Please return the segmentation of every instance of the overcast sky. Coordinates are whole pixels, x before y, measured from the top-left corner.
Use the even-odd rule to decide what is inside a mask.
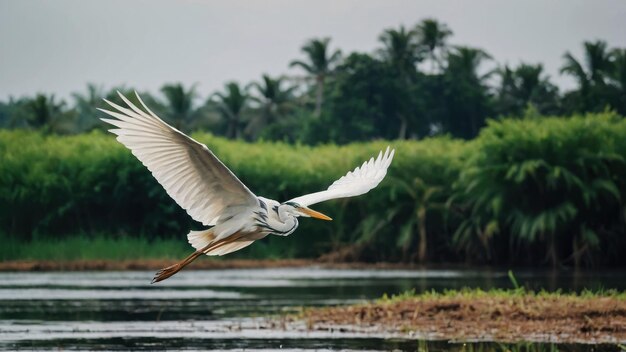
[[[356,51],[372,52],[379,46],[377,38],[384,28],[412,25],[427,17],[433,17],[447,24],[455,32],[450,43],[480,47],[490,53],[498,63],[541,62],[555,82],[562,87],[571,87],[573,82],[557,73],[566,49],[580,57],[583,40],[604,39],[613,47],[626,47],[626,0],[534,0],[514,1],[492,0],[434,0],[430,1],[370,0],[276,0],[266,1],[134,0],[99,1],[71,0],[0,0],[0,99],[42,92],[68,97],[73,91],[84,91],[86,83],[93,82],[108,88],[122,84],[142,90],[157,92],[160,86],[170,82],[197,83],[203,98],[230,80],[246,83],[260,78],[261,74],[298,74],[299,70],[287,68],[290,61],[301,57],[300,48],[307,38],[330,36],[332,46],[345,52]]]

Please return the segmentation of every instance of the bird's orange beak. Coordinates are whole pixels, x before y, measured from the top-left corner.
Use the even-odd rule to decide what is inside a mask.
[[[331,218],[326,215],[321,213],[305,207],[302,207],[297,210],[302,213],[314,218],[330,221],[333,219]]]

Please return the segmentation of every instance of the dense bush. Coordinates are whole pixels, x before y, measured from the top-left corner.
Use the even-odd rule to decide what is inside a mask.
[[[626,122],[620,117],[608,114],[566,118],[531,117],[490,122],[477,139],[469,142],[442,137],[417,141],[355,143],[344,146],[326,145],[315,147],[269,142],[250,143],[230,141],[207,134],[195,134],[195,138],[209,146],[256,194],[283,201],[296,196],[326,188],[332,181],[390,144],[398,151],[387,178],[379,188],[364,196],[318,204],[315,208],[332,216],[336,221],[326,222],[304,219],[298,232],[290,237],[265,239],[244,253],[276,257],[315,256],[331,252],[343,259],[425,261],[468,261],[501,264],[593,264],[626,263],[622,253],[626,248],[624,221],[624,200],[626,196]],[[140,236],[144,238],[183,238],[189,228],[200,228],[171,200],[143,166],[114,138],[101,132],[65,137],[43,135],[36,132],[0,130],[0,230],[15,240],[59,238],[77,234],[109,233],[113,236]]]
[[[542,263],[546,258],[554,265],[565,263],[574,264],[622,260],[626,242],[624,238],[624,200],[626,196],[626,121],[621,117],[609,114],[566,118],[531,118],[491,122],[474,142],[474,151],[463,169],[456,187],[458,200],[466,207],[465,217],[456,231],[454,241],[470,255],[481,256],[485,259],[500,262],[507,260],[529,263]]]

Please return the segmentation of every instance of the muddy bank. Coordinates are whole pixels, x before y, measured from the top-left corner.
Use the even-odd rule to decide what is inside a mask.
[[[37,261],[25,260],[0,262],[0,271],[94,271],[117,270],[156,270],[177,263],[175,259],[143,259],[139,260],[82,260],[60,261]],[[185,270],[228,269],[267,268],[294,267],[316,266],[328,268],[349,269],[415,269],[419,266],[395,263],[336,263],[323,260],[303,259],[262,260],[246,259],[234,259],[218,260],[206,258],[202,258],[187,266]]]
[[[626,343],[626,295],[600,297],[551,294],[540,295],[530,294],[483,294],[464,294],[426,295],[403,299],[377,302],[354,306],[305,309],[301,315],[287,317],[287,324],[304,323],[309,330],[367,331],[403,335],[418,338],[470,341],[485,341],[518,342],[523,341],[577,343]]]

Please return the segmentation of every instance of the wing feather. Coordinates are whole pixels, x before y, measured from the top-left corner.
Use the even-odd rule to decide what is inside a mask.
[[[354,169],[334,182],[327,190],[313,193],[289,200],[303,206],[307,206],[328,200],[333,199],[357,196],[364,194],[377,186],[385,177],[388,168],[395,154],[395,150],[391,150],[388,146],[385,152],[380,151],[376,159],[372,158]]]
[[[145,111],[140,109],[119,92],[117,93],[129,108],[104,100],[117,111],[98,109],[114,118],[102,118],[101,120],[116,127],[109,131],[117,135],[117,140],[126,146],[149,170],[170,196],[195,220],[207,225],[215,225],[228,207],[253,206],[257,204],[256,196],[204,145],[187,136],[163,121],[146,106],[136,92],[136,96]]]

